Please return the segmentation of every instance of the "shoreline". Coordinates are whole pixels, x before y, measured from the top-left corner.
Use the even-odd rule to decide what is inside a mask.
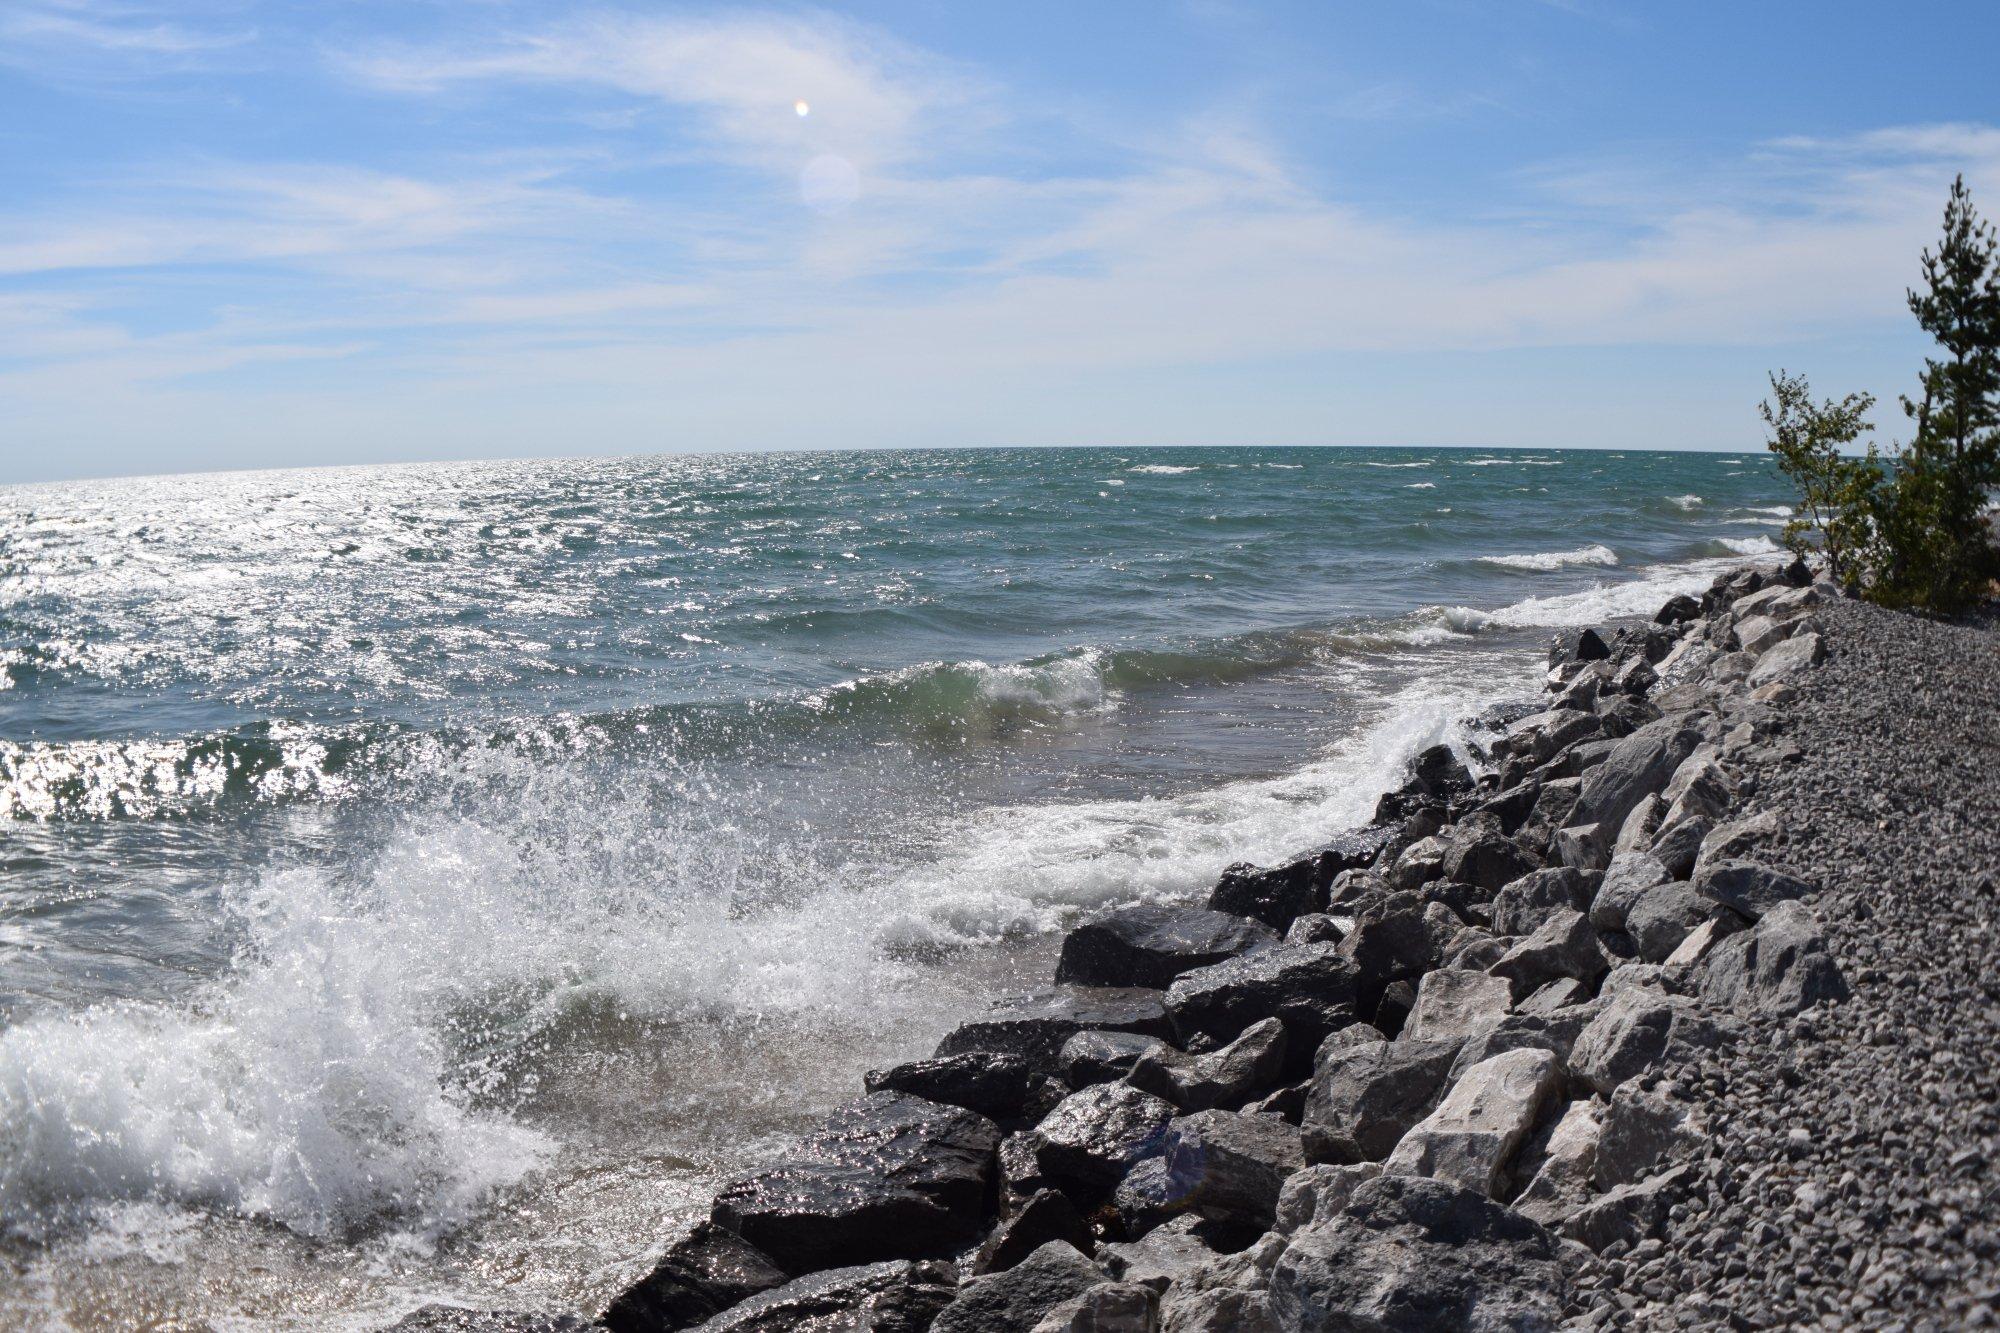
[[[1971,1270],[1993,1273],[1993,1228],[1967,1224],[1992,1145],[1992,1105],[1938,1147],[1947,1163],[1897,1191],[1895,1212],[1949,1216],[1859,1247],[1850,1217],[1868,1217],[1871,1192],[1800,1119],[1800,1066],[1902,1056],[1898,1031],[1866,1015],[1872,986],[1905,987],[1854,880],[1858,840],[1822,809],[1813,833],[1840,846],[1846,865],[1799,837],[1799,809],[1868,733],[1867,692],[1906,663],[1882,639],[1954,640],[1968,703],[1992,697],[2000,671],[1989,630],[1933,625],[1845,601],[1828,587],[1748,567],[1721,576],[1702,600],[1674,597],[1653,620],[1557,635],[1547,700],[1494,709],[1478,720],[1479,778],[1443,746],[1424,752],[1370,825],[1283,866],[1231,868],[1204,907],[1154,905],[1096,914],[1064,937],[1055,990],[1008,1000],[944,1037],[935,1056],[869,1075],[867,1092],[777,1161],[724,1184],[711,1213],[591,1323],[575,1316],[423,1308],[394,1329],[708,1329],[715,1333],[802,1327],[1184,1330],[1334,1328],[1377,1317],[1421,1327],[1770,1327],[1841,1315],[1851,1298],[1905,1315],[1926,1291],[1957,1321],[1992,1315]],[[1771,1265],[1817,1225],[1847,1252],[1840,1275]],[[1961,854],[1980,855],[1977,791],[1946,789]],[[1941,1244],[1964,1251],[1953,1283],[1895,1256]],[[1989,1012],[1951,1058],[1991,1051],[1993,978],[1971,984]],[[1829,1117],[1854,1100],[1829,1088]]]

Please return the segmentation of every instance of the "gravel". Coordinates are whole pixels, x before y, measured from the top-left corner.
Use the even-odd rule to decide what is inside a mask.
[[[1728,694],[1729,723],[1752,722],[1751,791],[1735,815],[1774,812],[1778,831],[1754,849],[1757,859],[1818,886],[1808,898],[1854,994],[1791,1019],[1751,1021],[1740,1043],[1662,1073],[1664,1089],[1699,1106],[1709,1126],[1688,1191],[1672,1209],[1663,1236],[1601,1263],[1590,1325],[1623,1327],[1944,1329],[2000,1327],[2000,968],[1994,923],[2000,914],[2000,635],[1989,626],[1942,624],[1843,600],[1818,608],[1829,660],[1797,676],[1797,697],[1771,707]]]

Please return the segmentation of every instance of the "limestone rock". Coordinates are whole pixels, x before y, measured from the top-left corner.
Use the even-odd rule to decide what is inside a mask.
[[[1494,1197],[1501,1189],[1512,1158],[1552,1098],[1558,1095],[1561,1076],[1560,1064],[1551,1052],[1539,1049],[1518,1049],[1491,1057],[1464,1073],[1433,1112],[1409,1131],[1384,1164],[1385,1173],[1432,1177]]]

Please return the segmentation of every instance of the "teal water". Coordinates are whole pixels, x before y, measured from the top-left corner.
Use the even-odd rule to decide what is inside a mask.
[[[1651,609],[1734,555],[1770,550],[1785,495],[1764,459],[1708,454],[1222,449],[902,452],[474,464],[142,479],[0,490],[0,1225],[0,1319],[138,1327],[135,1317],[315,1327],[391,1314],[423,1294],[586,1306],[709,1179],[851,1089],[860,1068],[916,1053],[993,986],[1032,975],[1052,934],[1089,907],[1197,891],[1229,860],[1275,857],[1364,817],[1403,759],[1489,699],[1530,688],[1550,628]]]

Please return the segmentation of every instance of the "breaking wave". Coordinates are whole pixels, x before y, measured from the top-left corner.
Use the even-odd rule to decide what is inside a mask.
[[[1617,553],[1607,546],[1596,544],[1567,551],[1525,554],[1514,554],[1479,557],[1480,562],[1512,568],[1542,571],[1553,570],[1573,565],[1590,565],[1615,566],[1618,562]]]

